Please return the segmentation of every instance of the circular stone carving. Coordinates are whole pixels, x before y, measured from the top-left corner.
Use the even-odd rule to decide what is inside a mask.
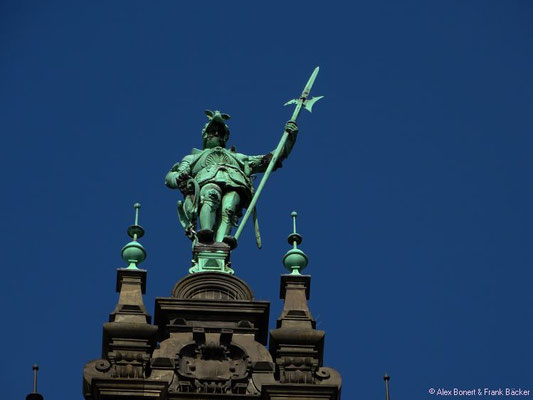
[[[326,379],[330,378],[330,372],[323,368],[319,368],[316,372],[316,375],[321,379]]]
[[[235,276],[223,273],[215,272],[201,272],[189,275],[176,283],[172,291],[171,297],[182,299],[197,299],[220,300],[253,300],[253,292],[245,282]]]
[[[96,369],[101,372],[106,372],[110,369],[111,365],[108,360],[103,359],[99,359],[101,360],[96,361],[95,366]]]

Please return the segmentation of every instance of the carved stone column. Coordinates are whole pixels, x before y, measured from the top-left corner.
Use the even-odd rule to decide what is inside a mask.
[[[263,399],[306,399],[310,397],[318,399],[338,399],[340,395],[341,380],[338,372],[331,368],[323,367],[323,355],[325,331],[316,330],[316,322],[313,318],[307,303],[310,293],[310,275],[289,275],[281,276],[280,297],[286,301],[280,317],[277,322],[277,328],[270,331],[270,350],[276,365],[276,378],[280,383],[272,386],[268,385],[263,387]]]
[[[110,322],[103,325],[102,358],[88,363],[84,370],[84,394],[86,399],[100,399],[144,397],[157,398],[165,391],[168,383],[160,382],[151,382],[147,379],[150,373],[149,368],[149,361],[156,343],[157,327],[150,324],[151,318],[147,312],[143,302],[142,296],[145,292],[146,282],[146,270],[122,268],[117,270],[117,290],[119,297],[118,303],[110,316]]]

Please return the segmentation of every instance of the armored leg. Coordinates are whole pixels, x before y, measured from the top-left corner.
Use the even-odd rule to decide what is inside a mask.
[[[230,234],[232,227],[236,225],[238,221],[238,215],[237,215],[240,211],[240,197],[238,193],[234,191],[232,191],[225,194],[222,199],[221,217],[221,221],[218,229],[216,233],[216,241],[221,242],[224,238]]]
[[[202,187],[200,191],[200,228],[203,230],[213,230],[216,224],[217,211],[218,211],[221,203],[222,193],[220,188],[216,184],[210,183]]]

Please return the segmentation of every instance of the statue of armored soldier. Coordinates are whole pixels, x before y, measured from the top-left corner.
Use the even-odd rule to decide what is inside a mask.
[[[281,162],[288,157],[295,143],[298,131],[296,121],[302,109],[307,109],[310,113],[314,104],[324,96],[308,97],[319,70],[316,66],[299,98],[291,100],[284,105],[296,104],[291,118],[286,124],[281,138],[275,150],[264,155],[250,156],[236,152],[234,147],[226,149],[230,131],[226,123],[230,116],[219,111],[206,110],[208,121],[202,130],[203,146],[201,150],[195,149],[172,167],[165,177],[165,185],[172,189],[180,189],[185,199],[178,202],[178,216],[187,236],[193,241],[191,273],[214,271],[233,274],[230,259],[231,250],[237,246],[237,242],[249,217],[253,216],[257,244],[260,249],[261,245],[255,206],[272,171],[281,166]],[[253,180],[256,173],[263,173],[260,183],[254,189]],[[231,232],[234,226],[238,227],[233,237]],[[241,216],[243,220],[237,225]],[[243,208],[247,212],[242,215]]]
[[[166,186],[172,189],[178,189],[184,194],[184,201],[178,202],[178,216],[187,236],[191,239],[203,243],[224,242],[232,249],[237,245],[236,239],[231,236],[232,227],[236,227],[241,216],[243,208],[248,208],[254,194],[253,179],[255,174],[265,172],[273,158],[274,151],[263,155],[250,156],[236,152],[234,148],[225,149],[230,132],[226,122],[230,116],[219,111],[205,110],[209,120],[202,129],[203,150],[193,149],[190,155],[185,156],[181,162],[175,164],[167,174],[165,180]],[[279,168],[283,160],[288,157],[295,143],[298,131],[296,123],[290,120],[284,128],[288,135],[279,152],[274,169]],[[255,225],[259,248],[260,242],[257,223]],[[198,218],[200,229],[196,230]]]

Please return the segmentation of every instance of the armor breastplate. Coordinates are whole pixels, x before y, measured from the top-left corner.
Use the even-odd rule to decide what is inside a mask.
[[[215,147],[215,148],[205,151],[204,152],[196,163],[193,170],[193,174],[203,168],[205,168],[209,170],[221,166],[229,166],[240,169],[238,163],[234,157],[226,149],[219,147]]]
[[[200,185],[210,182],[216,183],[225,184],[231,187],[242,187],[251,188],[251,182],[246,176],[241,165],[231,152],[221,147],[214,147],[216,148],[204,150],[192,168],[192,174]]]

